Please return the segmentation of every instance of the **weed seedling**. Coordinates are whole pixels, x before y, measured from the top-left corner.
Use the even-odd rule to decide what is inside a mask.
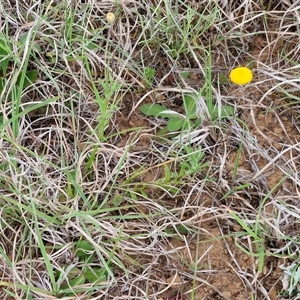
[[[196,108],[196,102],[192,95],[185,95],[183,98],[183,104],[184,114],[181,114],[175,111],[167,109],[164,105],[160,104],[146,104],[142,105],[140,109],[146,116],[159,117],[163,118],[168,120],[167,125],[158,132],[158,135],[163,135],[170,132],[173,132],[195,128],[201,124],[201,119],[197,117]]]
[[[88,242],[84,240],[80,240],[76,245],[75,252],[80,264],[78,267],[72,266],[64,266],[62,271],[56,271],[56,277],[57,281],[60,285],[59,295],[60,294],[71,296],[81,291],[78,290],[79,286],[88,283],[92,283],[96,285],[107,280],[108,275],[107,268],[94,265],[93,264],[96,256],[94,247]]]
[[[167,124],[158,133],[159,137],[168,133],[173,133],[177,131],[182,131],[190,129],[194,129],[198,127],[202,124],[202,119],[198,116],[197,109],[197,99],[201,93],[197,94],[188,94],[183,96],[183,107],[184,113],[182,114],[172,110],[166,109],[168,108],[161,104],[145,104],[140,107],[141,112],[147,116],[158,117],[162,118],[167,119]],[[233,115],[234,111],[233,107],[228,105],[224,105],[221,110],[220,117],[219,115],[217,106],[213,106],[209,111],[211,121],[214,121],[219,118],[224,118]]]

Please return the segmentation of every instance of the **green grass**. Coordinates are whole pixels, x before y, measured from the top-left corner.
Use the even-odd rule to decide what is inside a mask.
[[[29,299],[218,299],[274,299],[273,292],[283,299],[296,299],[299,287],[298,188],[299,132],[298,123],[299,101],[297,10],[282,3],[273,3],[270,9],[261,1],[232,2],[208,1],[197,2],[157,0],[125,3],[68,1],[39,3],[35,1],[19,2],[15,5],[5,0],[0,5],[3,16],[0,43],[0,299]],[[253,68],[254,81],[242,88],[233,85],[228,78],[230,70],[239,65]],[[111,24],[105,19],[108,12],[115,13],[115,21]]]

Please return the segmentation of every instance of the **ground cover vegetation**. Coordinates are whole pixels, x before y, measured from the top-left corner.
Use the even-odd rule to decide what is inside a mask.
[[[101,299],[198,300],[202,299],[269,300],[300,299],[299,222],[300,210],[299,173],[300,51],[300,1],[246,0],[242,1],[220,0],[191,1],[177,0],[102,0],[25,1],[1,0],[0,5],[0,239],[0,299]]]

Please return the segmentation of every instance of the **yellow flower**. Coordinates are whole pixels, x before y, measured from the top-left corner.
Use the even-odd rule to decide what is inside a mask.
[[[230,73],[230,80],[234,83],[240,85],[244,85],[252,81],[253,76],[252,72],[249,68],[245,67],[236,67],[238,68],[234,68]]]
[[[106,19],[109,24],[110,24],[114,23],[115,19],[115,15],[111,12],[109,12],[108,14],[107,12]]]

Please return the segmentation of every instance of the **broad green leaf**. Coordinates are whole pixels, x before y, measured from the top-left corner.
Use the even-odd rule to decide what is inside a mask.
[[[86,240],[82,240],[77,243],[75,253],[76,251],[76,255],[80,258],[84,257],[90,254],[91,254],[92,251],[94,251],[94,247],[87,241]]]
[[[188,71],[184,71],[179,74],[185,79],[189,76],[190,72]]]
[[[8,57],[10,53],[9,49],[7,49],[7,47],[3,42],[3,45],[0,41],[0,72],[1,70],[3,74],[0,74],[4,76],[6,75],[9,62],[9,57]]]
[[[184,95],[183,99],[184,105],[186,112],[187,117],[190,118],[195,118],[196,112],[196,102],[195,98],[191,95]]]
[[[164,127],[157,132],[158,137],[159,136],[163,136],[168,133],[168,129],[166,125],[165,127]]]
[[[102,282],[107,280],[107,274],[108,274],[105,268],[96,267],[90,268],[85,267],[83,272],[86,279],[89,283]]]
[[[234,108],[233,106],[225,105],[223,107],[222,105],[220,119],[232,116],[234,115]],[[218,107],[214,107],[213,111],[211,113],[211,119],[214,120],[218,119]]]
[[[184,129],[182,130],[188,130],[186,129],[194,128],[194,126],[195,126],[193,121],[189,119],[188,119],[187,120],[186,119],[182,128]]]
[[[86,47],[87,49],[91,50],[95,50],[99,49],[99,45],[93,42],[91,42],[87,44]]]
[[[82,274],[77,277],[71,280],[69,280],[69,285],[70,287],[74,287],[84,284],[86,282],[86,278],[85,278],[84,274]]]
[[[72,279],[80,275],[81,273],[81,269],[76,267],[73,267],[69,272],[67,277],[70,279]],[[69,265],[65,265],[64,268],[64,270],[67,270],[68,266]]]
[[[221,118],[227,117],[229,116],[233,116],[234,114],[234,107],[229,105],[223,105],[222,107],[221,114]]]
[[[202,123],[202,121],[199,117],[198,120],[197,118],[195,122],[194,120],[194,126],[195,128],[199,127]]]
[[[140,111],[146,115],[147,116],[152,116],[157,117],[158,115],[159,114],[167,109],[164,105],[158,104],[152,104],[148,103],[150,104],[144,104],[140,107]]]
[[[181,129],[184,124],[185,121],[186,123],[186,120],[181,118],[170,118],[168,122],[167,123],[167,129],[172,132],[175,131],[177,131]]]
[[[38,76],[38,71],[36,70],[26,71],[26,76],[25,76],[23,85],[22,90],[29,86],[37,80]],[[17,85],[19,80],[18,78]]]
[[[134,200],[138,200],[138,198],[135,192],[129,190],[129,194],[131,199]]]
[[[185,234],[185,235],[190,233],[192,231],[185,226],[183,225],[176,225],[176,227],[179,233],[181,234]]]
[[[26,32],[20,36],[19,41],[18,39],[19,45],[20,45],[24,47],[29,36],[30,39],[30,32],[26,31],[28,32]]]
[[[64,284],[60,289],[59,292],[65,294],[73,295],[74,293],[73,288],[75,288],[80,285],[84,284],[86,281],[85,275],[83,274],[81,274],[76,277],[72,279],[69,279],[68,283]],[[76,267],[75,269],[77,269]]]

